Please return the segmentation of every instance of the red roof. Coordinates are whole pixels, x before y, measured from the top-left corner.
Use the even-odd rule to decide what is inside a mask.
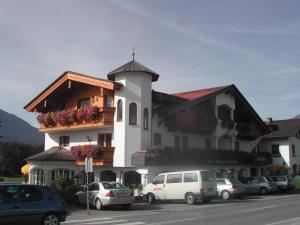
[[[211,94],[229,86],[219,86],[221,87],[216,87],[204,89],[197,90],[185,92],[178,93],[172,94],[172,95],[183,98],[189,100],[193,100],[198,98],[201,97]]]

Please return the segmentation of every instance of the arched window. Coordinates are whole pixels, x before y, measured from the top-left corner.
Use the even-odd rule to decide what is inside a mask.
[[[137,104],[135,103],[130,103],[129,108],[129,125],[136,125],[137,123]]]
[[[143,119],[144,123],[144,129],[147,130],[148,130],[148,109],[146,108],[144,108],[144,121]]]
[[[122,110],[123,112],[122,107],[122,101],[120,98],[117,103],[117,121],[122,121],[122,115],[123,113]]]

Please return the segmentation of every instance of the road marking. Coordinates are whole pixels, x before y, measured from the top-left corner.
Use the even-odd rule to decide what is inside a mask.
[[[255,211],[266,209],[279,207],[279,205],[270,205],[272,206],[267,206],[258,208],[254,208],[246,210],[242,210],[239,212],[245,213]]]
[[[120,225],[142,225],[146,223],[142,222],[130,222],[132,223],[127,223],[117,224]]]
[[[266,224],[263,225],[273,225],[282,224],[286,224],[287,222],[296,221],[294,220],[299,220],[300,218],[300,217],[295,217],[297,218],[293,218],[285,220],[275,222]]]
[[[115,223],[119,224],[121,222],[126,222],[129,220],[110,220],[108,221],[99,221],[101,222],[97,221],[84,223],[80,223],[83,224],[87,225],[96,224],[94,225],[102,224],[106,224],[110,223],[114,224]]]
[[[293,195],[289,195],[283,196],[285,195],[281,196],[267,197],[266,197],[262,199],[256,199],[254,200],[261,201],[272,200],[276,199],[287,198],[298,196],[300,195],[291,194]]]
[[[110,217],[101,217],[97,218],[87,219],[73,220],[62,222],[63,224],[72,223],[84,222],[95,221],[109,220],[113,219]]]
[[[192,218],[190,219],[184,219],[180,220],[166,221],[157,223],[147,224],[150,225],[157,225],[166,224],[175,223],[187,221],[196,220],[196,218]]]

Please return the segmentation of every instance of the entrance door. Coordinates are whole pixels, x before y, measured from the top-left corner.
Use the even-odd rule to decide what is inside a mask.
[[[182,173],[176,173],[172,174],[167,174],[164,191],[165,193],[166,199],[183,199],[184,197],[184,186],[182,182]]]

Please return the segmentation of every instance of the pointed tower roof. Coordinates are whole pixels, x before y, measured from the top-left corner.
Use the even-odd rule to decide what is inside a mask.
[[[148,74],[152,76],[152,80],[153,82],[158,80],[159,76],[160,75],[151,70],[138,62],[133,58],[133,60],[112,71],[110,73],[109,72],[107,76],[109,80],[114,81],[115,79],[115,75],[120,73],[127,72],[142,72]]]

